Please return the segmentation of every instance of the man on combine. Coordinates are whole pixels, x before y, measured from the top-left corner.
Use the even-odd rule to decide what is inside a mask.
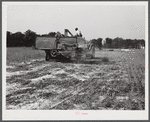
[[[78,28],[75,28],[76,34],[75,36],[80,37],[82,37],[82,35],[81,31],[78,30]]]

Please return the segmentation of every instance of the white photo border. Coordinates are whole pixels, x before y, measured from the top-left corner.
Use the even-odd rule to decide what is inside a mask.
[[[27,2],[23,2],[19,1],[21,2],[2,2],[2,81],[2,109],[2,120],[148,120],[149,112],[148,114],[149,108],[148,103],[149,99],[148,86],[149,86],[148,81],[149,81],[148,76],[149,65],[148,60],[149,55],[148,54],[148,3],[147,1],[133,2],[135,1],[127,2],[109,2],[111,1],[103,2],[76,2]],[[141,111],[137,111],[127,110],[126,111],[122,110],[101,110],[97,111],[93,110],[6,110],[6,95],[5,97],[6,91],[6,56],[7,52],[6,45],[6,41],[7,21],[7,6],[10,5],[48,5],[48,4],[52,5],[59,4],[63,4],[68,5],[72,4],[77,5],[138,5],[144,5],[145,7],[145,40],[146,44],[145,51],[145,62],[146,66],[145,75],[145,110]],[[88,115],[85,116],[81,115],[76,116],[75,112],[87,113],[88,111]]]

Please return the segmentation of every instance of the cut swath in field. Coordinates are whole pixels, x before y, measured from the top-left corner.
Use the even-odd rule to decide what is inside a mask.
[[[95,59],[90,59],[82,60],[78,62],[66,61],[56,60],[52,60],[48,62],[43,61],[43,59],[40,61],[34,61],[31,63],[25,64],[23,63],[19,65],[11,63],[13,67],[7,67],[9,71],[13,72],[18,71],[20,72],[25,71],[31,71],[35,68],[46,65],[40,69],[29,73],[7,77],[6,98],[6,109],[18,109],[31,110],[35,109],[46,110],[54,109],[61,110],[111,110],[129,110],[138,109],[143,110],[144,108],[138,106],[137,101],[141,101],[134,98],[132,97],[137,97],[138,95],[137,89],[133,89],[133,94],[131,94],[132,85],[130,85],[134,80],[134,75],[132,75],[133,70],[129,69],[131,73],[128,72],[128,54],[132,54],[130,57],[137,53],[121,52],[115,52],[97,51]],[[145,77],[142,73],[143,71],[139,69],[139,74],[137,71],[136,74],[142,79],[144,84],[144,77]],[[129,78],[133,79],[130,82]],[[128,77],[130,73],[132,76]],[[142,107],[144,104],[141,102]],[[130,104],[132,105],[130,108]]]

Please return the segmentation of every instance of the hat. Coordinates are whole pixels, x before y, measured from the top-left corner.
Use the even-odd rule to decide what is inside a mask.
[[[78,28],[75,28],[75,30],[78,30]]]

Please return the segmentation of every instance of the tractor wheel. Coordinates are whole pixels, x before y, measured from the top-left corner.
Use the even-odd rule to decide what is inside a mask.
[[[50,52],[50,56],[54,58],[58,57],[57,56],[58,51],[56,50],[51,50]]]

